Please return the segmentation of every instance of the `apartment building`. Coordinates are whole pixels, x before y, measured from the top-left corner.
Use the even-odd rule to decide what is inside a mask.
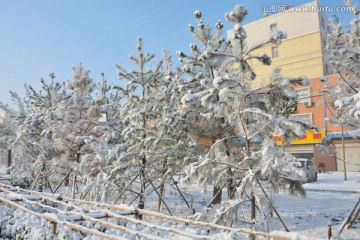
[[[309,129],[304,136],[284,141],[279,135],[274,135],[274,141],[280,144],[287,142],[285,149],[290,152],[299,157],[305,157],[314,161],[316,165],[328,170],[343,170],[343,145],[341,140],[342,134],[345,138],[345,145],[346,162],[349,163],[348,171],[360,171],[360,141],[352,139],[346,132],[343,134],[341,126],[331,124],[331,120],[334,116],[334,110],[330,108],[326,102],[326,92],[323,91],[323,76],[326,76],[328,83],[336,84],[340,81],[338,75],[332,75],[331,70],[325,56],[326,37],[330,29],[328,26],[328,20],[325,14],[320,11],[291,11],[283,9],[285,11],[274,14],[244,25],[244,28],[247,33],[247,45],[250,47],[260,41],[264,41],[268,39],[272,30],[275,29],[283,31],[287,33],[287,39],[283,40],[282,45],[269,44],[257,50],[254,54],[266,54],[272,58],[272,66],[266,66],[254,61],[250,63],[254,70],[257,76],[253,84],[254,89],[268,84],[271,75],[274,68],[280,67],[282,75],[292,77],[306,76],[311,80],[309,86],[299,86],[295,87],[299,97],[299,104],[296,112],[289,117],[293,119],[299,119],[317,126],[322,130]],[[299,7],[299,9],[318,9],[319,5],[317,1],[313,1]],[[327,152],[323,152],[324,148],[317,147],[317,144],[322,143],[325,137],[331,141],[327,146]],[[228,38],[232,37],[231,29],[228,33]]]
[[[257,50],[254,54],[266,54],[271,57],[272,63],[269,67],[255,61],[249,63],[254,69],[257,77],[254,83],[254,87],[260,87],[266,85],[272,72],[275,67],[281,68],[283,75],[291,77],[297,77],[305,74],[309,79],[323,76],[329,74],[329,68],[324,56],[324,49],[326,42],[326,38],[327,34],[330,30],[328,26],[328,20],[326,16],[323,12],[311,11],[285,11],[266,17],[244,25],[244,28],[247,33],[247,44],[249,47],[257,43],[268,39],[273,28],[287,33],[287,39],[283,40],[281,45],[269,44]],[[319,7],[317,0],[303,5],[310,7]],[[228,35],[231,39],[231,30]]]

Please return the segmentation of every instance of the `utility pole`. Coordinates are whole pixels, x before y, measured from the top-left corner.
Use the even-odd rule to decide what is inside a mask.
[[[322,77],[320,80],[322,84],[323,100],[324,116],[325,131],[325,135],[327,134],[328,130],[328,124],[327,120],[328,122],[327,115],[327,105],[325,91],[327,91],[323,88],[325,88],[325,82],[327,81],[326,77]]]
[[[345,149],[344,136],[344,131],[343,122],[341,126],[342,134],[342,146],[343,156],[343,160],[344,176],[344,181],[347,181],[346,165]]]

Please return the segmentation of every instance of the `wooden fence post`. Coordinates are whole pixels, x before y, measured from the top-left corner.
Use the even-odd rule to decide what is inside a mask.
[[[56,235],[57,227],[57,222],[51,222],[52,226],[52,232],[55,236]]]
[[[330,240],[332,236],[332,228],[330,223],[328,226],[328,240]]]

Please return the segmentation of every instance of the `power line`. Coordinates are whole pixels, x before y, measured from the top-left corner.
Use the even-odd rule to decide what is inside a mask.
[[[188,30],[182,30],[172,34],[169,36],[163,38],[148,46],[146,47],[152,47],[157,45],[160,43],[178,36],[186,32],[188,32]],[[224,13],[220,13],[212,17],[205,20],[205,21],[209,21],[214,20],[214,19],[224,15]],[[111,61],[104,63],[95,67],[96,68],[98,68],[104,66],[108,64],[112,64],[114,62],[109,62]],[[116,58],[119,60],[119,59],[123,59],[127,57],[128,57],[129,54],[125,54]],[[251,0],[243,4],[241,5],[244,6],[245,6],[251,3],[255,2],[255,0]],[[183,2],[188,1],[186,0],[180,3],[183,4]],[[143,25],[142,23],[141,25]]]
[[[156,0],[154,0],[148,4],[141,6],[143,7],[137,8],[136,7],[136,11],[134,11],[126,16],[114,22],[101,31],[102,32],[97,33],[97,35],[101,35],[103,33],[107,32],[112,29],[120,23],[121,23],[129,19],[134,16],[143,9],[147,9],[148,8],[156,2]],[[84,45],[86,46],[82,47],[82,49],[83,49],[87,47],[91,44],[91,40],[96,37],[94,35],[92,38],[88,39],[86,44],[81,44]],[[161,7],[157,8],[160,9]]]
[[[102,46],[103,45],[111,41],[116,39],[117,38],[121,35],[125,35],[124,34],[129,32],[151,21],[168,12],[180,6],[189,0],[183,0],[183,1],[155,15],[147,20],[140,23],[120,33],[113,35],[114,36],[106,40],[101,44],[93,49],[92,50],[92,51],[96,50]]]
[[[118,33],[112,35],[112,36],[102,40],[99,42],[95,44],[98,45],[93,47],[88,50],[89,51],[94,51],[96,50],[115,39],[117,39],[120,35],[124,35],[124,34],[137,28],[143,25],[148,22],[153,20],[165,13],[181,5],[188,0],[183,0],[182,2],[174,6],[171,6],[166,9],[158,14],[157,15],[153,15],[153,11],[154,13],[165,6],[163,5],[151,11],[149,11],[139,19],[142,20],[149,19],[136,25],[131,28],[127,28],[125,31]],[[126,17],[110,25],[110,26],[106,28],[109,29],[113,26],[117,25],[118,23],[123,22],[132,17],[133,15],[134,17],[138,11],[139,13],[139,9],[131,14],[130,14]],[[167,5],[167,6],[172,5],[173,2],[177,2],[178,1],[174,0],[168,4]],[[87,46],[80,48],[82,49],[86,49],[91,44],[87,44]],[[150,5],[145,5],[147,6],[151,6],[152,4],[151,2]],[[154,16],[150,18],[147,17],[149,16]],[[106,33],[107,30],[102,31]],[[68,61],[69,63],[72,59]]]

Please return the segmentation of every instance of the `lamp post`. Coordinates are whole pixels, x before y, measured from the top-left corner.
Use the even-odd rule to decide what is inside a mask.
[[[343,121],[341,125],[342,133],[342,144],[343,156],[343,160],[344,176],[344,181],[347,181],[346,165],[345,156],[345,149],[344,136],[344,132]]]

